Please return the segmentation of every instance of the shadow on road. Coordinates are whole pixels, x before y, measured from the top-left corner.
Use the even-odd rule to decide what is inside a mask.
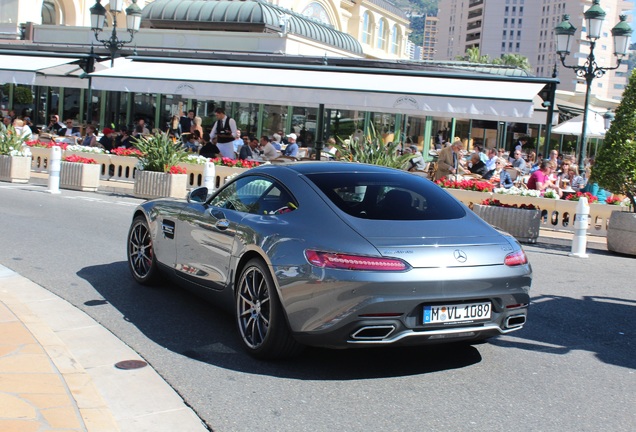
[[[157,287],[147,287],[137,284],[130,275],[126,262],[117,262],[110,264],[83,268],[77,274],[93,286],[104,298],[86,301],[85,306],[96,307],[109,303],[150,339],[169,350],[196,360],[232,370],[296,379],[329,380],[347,380],[407,376],[465,367],[481,362],[481,356],[475,347],[465,344],[451,344],[420,347],[338,350],[307,348],[295,359],[273,362],[264,362],[253,359],[243,351],[233,318],[230,314],[189,292],[167,282]]]
[[[493,339],[492,344],[504,347],[513,347],[533,351],[539,351],[562,355],[575,350],[594,352],[597,358],[604,363],[636,369],[636,358],[633,354],[636,347],[634,332],[636,325],[636,301],[611,297],[597,296],[586,296],[580,299],[561,296],[544,295],[532,298],[528,323],[524,329],[507,338]]]

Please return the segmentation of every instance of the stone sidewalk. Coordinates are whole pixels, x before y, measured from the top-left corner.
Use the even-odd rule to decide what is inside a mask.
[[[83,312],[45,289],[0,265],[0,432],[58,431],[109,432],[208,431],[208,429],[175,391],[129,347]],[[142,366],[130,369],[115,367],[120,366]]]

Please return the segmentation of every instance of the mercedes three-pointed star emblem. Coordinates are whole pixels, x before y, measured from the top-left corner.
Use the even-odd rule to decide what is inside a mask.
[[[455,259],[459,262],[462,263],[463,263],[467,261],[467,257],[466,253],[462,250],[458,249],[456,249],[453,254]]]

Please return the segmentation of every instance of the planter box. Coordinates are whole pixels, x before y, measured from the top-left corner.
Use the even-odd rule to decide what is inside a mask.
[[[631,255],[636,255],[636,213],[620,211],[613,211],[609,220],[609,224],[607,232],[607,247],[609,251]]]
[[[26,183],[29,181],[31,174],[31,157],[17,156],[12,156],[0,155],[0,181],[6,181],[14,183]]]
[[[61,161],[60,178],[60,188],[84,191],[97,191],[100,182],[101,164],[89,164]]]
[[[134,192],[134,196],[141,198],[150,199],[164,197],[185,198],[187,191],[187,174],[167,174],[167,173],[138,170],[135,175]]]
[[[540,233],[541,213],[539,210],[529,210],[523,209],[492,206],[485,206],[477,204],[473,206],[473,211],[486,222],[507,232],[516,238],[518,241],[528,243],[535,243]]]

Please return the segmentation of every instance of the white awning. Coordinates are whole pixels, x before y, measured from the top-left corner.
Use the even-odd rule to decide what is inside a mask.
[[[445,76],[430,76],[402,71],[385,69],[378,73],[353,70],[339,70],[335,67],[319,70],[278,68],[266,65],[256,67],[133,61],[127,64],[91,74],[93,89],[145,93],[175,94],[193,98],[238,101],[271,104],[291,104],[297,106],[316,106],[323,103],[326,108],[349,109],[400,113],[423,116],[428,115],[445,115],[457,118],[467,118],[493,120],[530,121],[533,116],[533,97],[541,91],[546,83],[533,81],[471,77]]]
[[[586,134],[587,138],[603,138],[606,132],[605,125],[605,121],[601,113],[589,112],[586,125]],[[582,133],[583,115],[579,115],[558,125],[552,129],[552,133],[566,135],[575,135],[580,137]]]
[[[0,55],[0,83],[24,84],[29,85],[48,85],[39,83],[37,77],[40,70],[46,69],[68,64],[80,60],[76,58],[51,57],[41,56],[12,55]]]

